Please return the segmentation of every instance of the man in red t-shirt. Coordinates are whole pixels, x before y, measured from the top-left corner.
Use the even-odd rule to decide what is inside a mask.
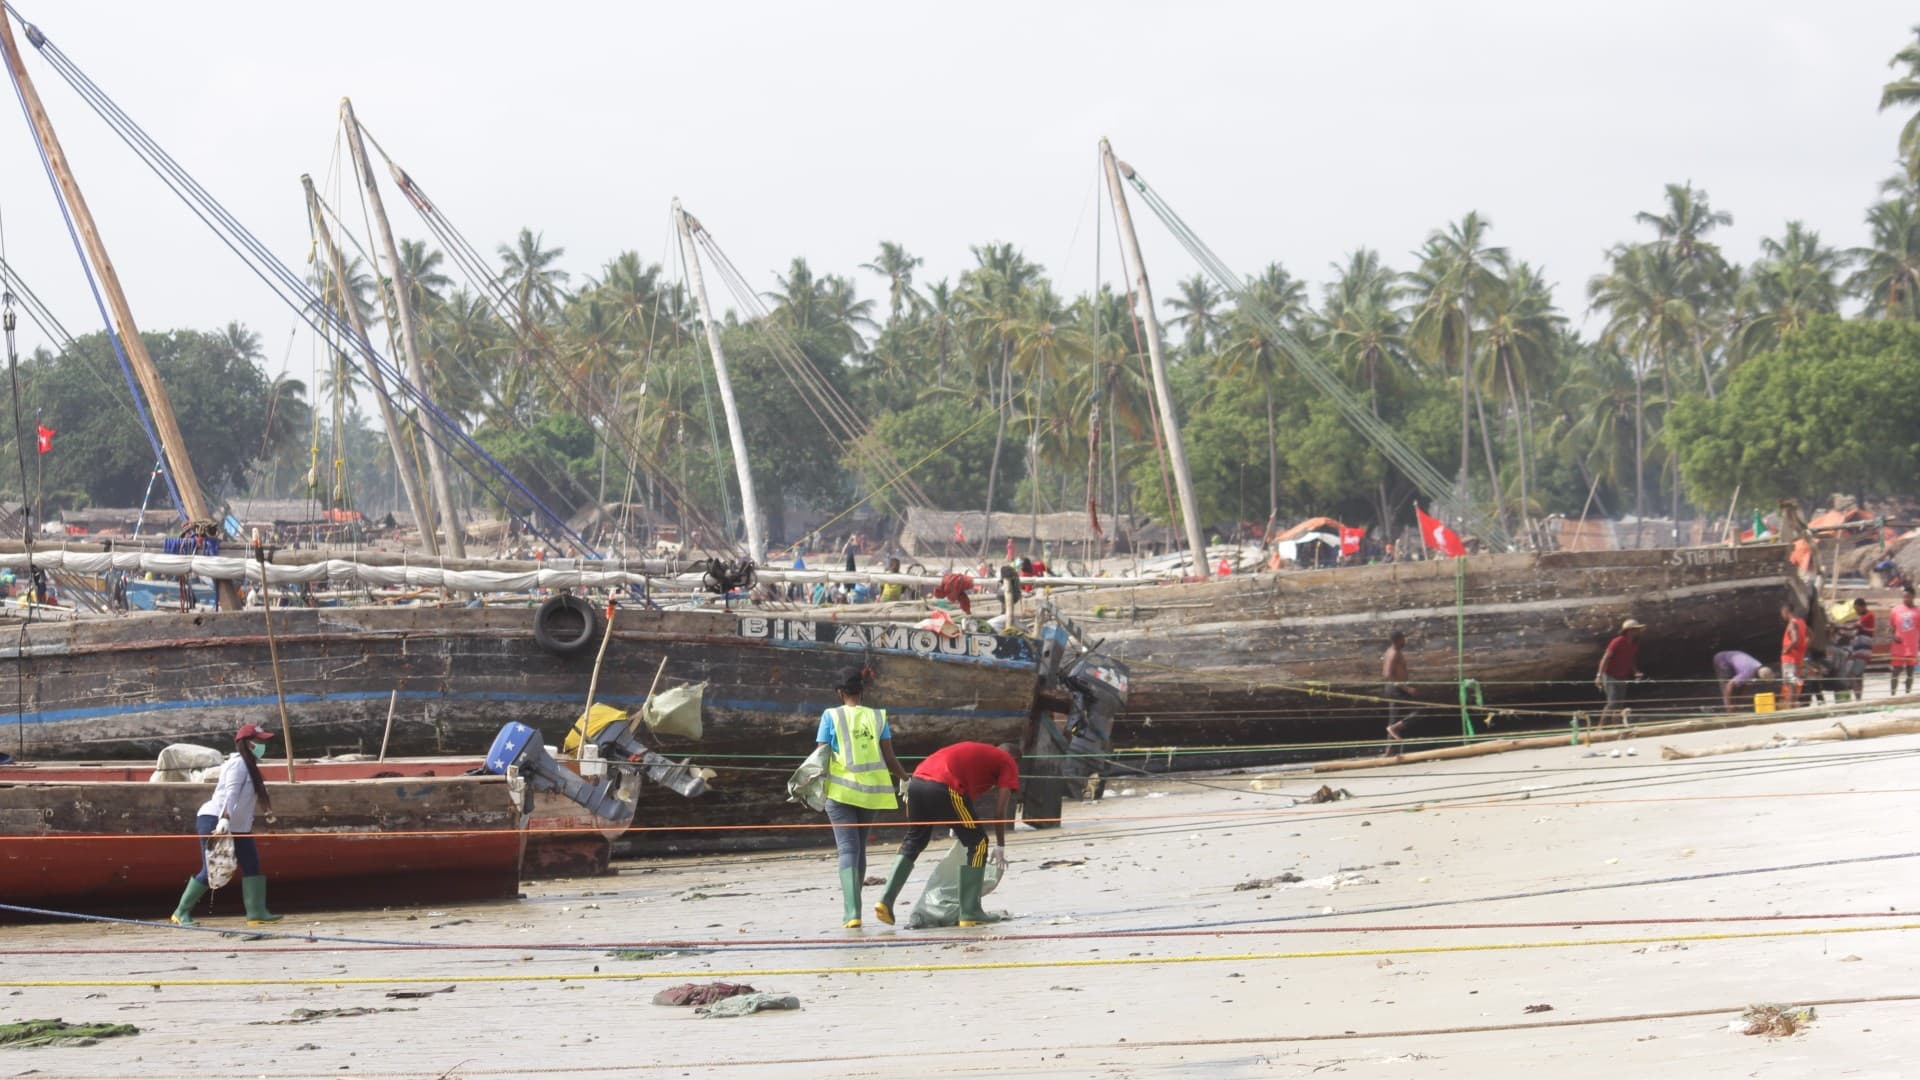
[[[1642,677],[1637,661],[1644,624],[1633,618],[1628,618],[1623,622],[1620,633],[1611,639],[1601,659],[1595,681],[1596,687],[1604,691],[1606,700],[1599,719],[1600,726],[1606,725],[1611,717],[1619,716],[1624,720],[1627,714],[1624,706],[1626,687],[1631,681]]]
[[[1891,609],[1890,616],[1890,627],[1892,638],[1889,661],[1891,675],[1890,694],[1900,693],[1901,672],[1906,674],[1906,692],[1912,693],[1913,672],[1920,663],[1920,607],[1915,606],[1915,589],[1911,586],[1904,588],[1902,602]]]
[[[916,860],[928,844],[936,825],[951,825],[954,834],[968,850],[968,858],[960,872],[960,927],[974,926],[998,920],[981,909],[988,849],[987,840],[974,811],[974,799],[992,792],[996,796],[992,820],[996,837],[995,857],[1004,865],[1005,828],[1012,806],[1012,793],[1019,789],[1018,748],[1011,743],[998,746],[963,741],[943,748],[921,762],[906,786],[908,830],[874,913],[883,923],[895,924],[892,906],[905,885]]]

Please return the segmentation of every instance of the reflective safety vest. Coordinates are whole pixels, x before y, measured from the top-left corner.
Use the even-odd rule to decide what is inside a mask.
[[[885,713],[862,706],[843,707],[830,711],[838,750],[830,756],[825,788],[826,797],[843,804],[870,809],[894,809],[897,805],[893,782],[880,748],[880,732],[885,722]]]

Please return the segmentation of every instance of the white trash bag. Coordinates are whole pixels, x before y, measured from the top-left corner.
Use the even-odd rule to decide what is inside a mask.
[[[230,882],[237,870],[237,858],[228,820],[223,816],[217,824],[207,847],[206,867],[209,887],[217,890]]]
[[[912,911],[908,926],[914,929],[957,926],[959,921],[959,874],[967,857],[966,846],[956,839],[931,874],[923,891]],[[983,898],[994,891],[1001,879],[1003,871],[999,861],[988,859],[982,893]]]

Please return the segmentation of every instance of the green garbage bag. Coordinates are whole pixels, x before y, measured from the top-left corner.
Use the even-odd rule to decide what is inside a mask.
[[[679,736],[698,740],[703,734],[702,711],[702,696],[707,684],[703,683],[674,687],[657,693],[648,698],[642,708],[641,717],[654,734]]]
[[[827,744],[819,744],[794,772],[788,782],[789,802],[800,802],[816,812],[825,812],[825,783],[831,749]]]
[[[967,858],[967,848],[956,839],[929,877],[922,893],[912,910],[908,926],[914,929],[957,926],[959,922],[959,873]],[[994,890],[1000,882],[1002,873],[996,862],[988,860],[982,891],[983,898]]]

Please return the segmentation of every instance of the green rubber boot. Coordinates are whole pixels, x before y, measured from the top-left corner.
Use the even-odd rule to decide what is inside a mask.
[[[843,927],[848,928],[858,928],[862,925],[861,914],[862,873],[858,868],[848,867],[839,869],[841,889],[843,896]]]
[[[874,909],[876,917],[888,925],[895,925],[895,920],[892,907],[898,896],[905,886],[913,868],[914,860],[904,855],[897,857],[883,891],[882,897]]]
[[[1000,921],[1001,915],[985,912],[982,905],[986,867],[963,866],[959,872],[959,927],[971,927]]]
[[[281,920],[282,916],[271,913],[266,905],[266,879],[263,875],[243,876],[241,880],[243,899],[247,915],[247,921],[250,926],[270,924]]]
[[[207,885],[196,878],[190,878],[176,908],[170,917],[170,922],[176,925],[187,926],[198,925],[192,914],[193,909],[209,892]]]

